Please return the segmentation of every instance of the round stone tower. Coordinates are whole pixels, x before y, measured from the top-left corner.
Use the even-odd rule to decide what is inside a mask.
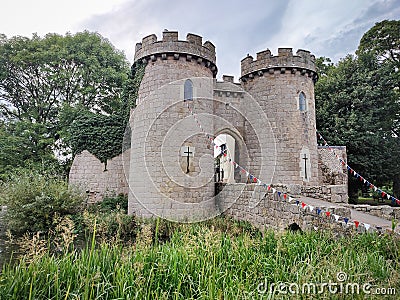
[[[212,115],[213,80],[217,73],[215,47],[210,41],[202,42],[202,37],[188,33],[185,41],[178,40],[178,31],[164,31],[162,41],[157,41],[156,35],[147,36],[136,45],[135,62],[145,64],[145,72],[140,85],[136,107],[131,116],[130,125],[132,129],[129,178],[129,213],[144,217],[158,216],[166,219],[194,221],[206,219],[217,214],[215,210],[213,173],[214,167],[213,148],[206,136],[208,132],[212,133],[212,123],[203,118],[208,115]],[[191,114],[194,110],[196,114],[196,118]],[[202,124],[201,131],[198,124]]]
[[[248,56],[241,61],[241,77],[242,87],[253,96],[262,108],[270,121],[275,137],[277,157],[273,183],[311,185],[318,185],[318,156],[317,149],[314,86],[317,79],[315,68],[315,57],[305,50],[298,50],[294,56],[291,48],[280,48],[276,57],[268,50],[257,53],[257,57],[255,61],[252,56]]]

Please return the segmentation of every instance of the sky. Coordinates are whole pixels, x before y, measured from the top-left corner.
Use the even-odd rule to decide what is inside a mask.
[[[96,31],[106,38],[118,49],[123,51],[129,61],[133,62],[135,44],[147,35],[155,33],[160,40],[164,30],[179,30],[179,38],[184,40],[188,32],[203,36],[203,41],[210,40],[216,47],[217,51],[218,79],[224,74],[233,75],[237,81],[240,74],[240,61],[249,54],[255,57],[256,53],[269,48],[275,55],[279,47],[310,50],[316,57],[322,56],[329,57],[335,62],[349,54],[354,53],[363,34],[376,23],[386,19],[393,20],[400,20],[400,0],[229,0],[167,0],[34,0],[0,0],[0,32],[10,37],[17,35],[31,37],[34,32],[42,36],[48,33],[73,33],[85,30]]]

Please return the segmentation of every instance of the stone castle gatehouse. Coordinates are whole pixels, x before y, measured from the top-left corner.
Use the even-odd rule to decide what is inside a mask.
[[[144,217],[158,216],[173,220],[197,221],[213,217],[228,209],[239,197],[248,184],[252,183],[261,187],[265,184],[284,186],[291,193],[312,195],[333,202],[347,202],[347,173],[329,151],[317,145],[316,130],[314,85],[318,77],[315,68],[315,58],[309,51],[299,50],[294,54],[290,48],[280,48],[275,56],[268,50],[257,53],[256,58],[248,55],[241,62],[241,76],[237,84],[232,76],[222,75],[222,81],[216,80],[217,70],[215,46],[209,41],[203,42],[200,36],[188,33],[185,40],[179,40],[177,31],[164,31],[162,39],[158,40],[155,34],[146,37],[136,45],[135,63],[145,64],[145,72],[138,93],[137,106],[132,112],[130,121],[131,135],[131,148],[108,163],[108,171],[104,171],[87,150],[76,157],[70,173],[70,183],[85,185],[90,195],[102,197],[107,191],[129,193],[129,213]],[[345,147],[339,147],[335,150],[346,160]],[[216,181],[222,181],[216,189]]]

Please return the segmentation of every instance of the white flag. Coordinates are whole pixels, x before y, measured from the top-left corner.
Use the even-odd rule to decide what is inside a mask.
[[[364,223],[364,228],[365,226],[366,231],[368,231],[370,227],[370,224],[368,224]]]

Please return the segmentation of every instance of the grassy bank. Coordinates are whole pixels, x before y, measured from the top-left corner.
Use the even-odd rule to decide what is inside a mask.
[[[141,224],[136,240],[129,244],[98,242],[94,239],[82,250],[77,251],[69,250],[57,255],[46,252],[30,261],[24,256],[16,265],[4,265],[0,279],[0,299],[204,299],[255,299],[272,297],[268,292],[270,284],[279,282],[299,284],[310,283],[338,282],[337,272],[346,272],[345,283],[369,284],[379,287],[400,287],[399,256],[400,241],[390,236],[378,236],[369,234],[357,235],[352,237],[334,238],[330,233],[305,233],[301,234],[287,233],[279,234],[269,231],[262,234],[249,226],[223,219],[219,219],[216,223],[210,222],[201,224],[183,225],[172,224],[167,231],[164,222],[161,227],[157,224]],[[343,298],[347,295],[331,295],[326,288],[323,294],[317,297]],[[361,290],[357,298],[363,299],[365,295]]]

